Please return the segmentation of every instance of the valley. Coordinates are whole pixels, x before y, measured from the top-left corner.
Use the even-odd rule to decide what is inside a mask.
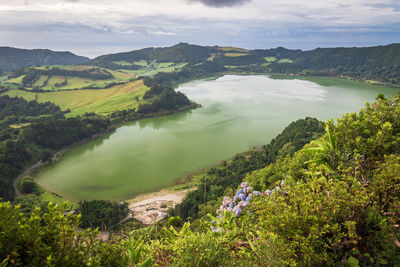
[[[9,202],[0,203],[1,211],[13,213],[11,226],[24,224],[25,216],[35,216],[40,224],[56,216],[73,228],[96,237],[97,233],[88,227],[99,228],[110,244],[97,240],[94,247],[111,250],[123,261],[128,253],[126,246],[143,246],[142,239],[146,240],[145,256],[159,264],[181,262],[184,255],[197,255],[186,242],[204,250],[228,245],[221,258],[207,255],[205,265],[231,262],[230,256],[235,255],[235,262],[242,262],[242,258],[261,266],[264,258],[258,253],[276,253],[275,243],[285,250],[284,257],[268,256],[278,265],[301,262],[301,266],[324,262],[319,255],[325,255],[330,262],[337,262],[342,255],[365,262],[365,256],[349,250],[346,242],[364,252],[377,246],[363,230],[379,235],[380,249],[388,253],[384,256],[374,256],[380,262],[395,262],[398,240],[395,231],[398,205],[395,185],[398,178],[398,120],[399,86],[397,58],[398,45],[361,48],[328,48],[305,51],[281,48],[254,50],[222,46],[200,46],[181,43],[171,47],[149,48],[100,56],[91,60],[69,54],[47,52],[38,57],[37,51],[21,51],[35,54],[36,64],[21,60],[19,69],[5,69],[0,78],[0,197]],[[333,244],[333,253],[321,250],[321,244]],[[296,252],[306,247],[313,259]],[[46,57],[57,56],[57,63],[50,64]],[[111,259],[110,254],[96,251],[97,255]],[[379,196],[392,206],[381,206]],[[373,225],[375,220],[385,226],[381,229]],[[237,252],[237,246],[246,252],[246,257]],[[23,195],[15,195],[15,185]],[[357,236],[359,245],[349,237]],[[19,180],[24,170],[28,170],[25,177]],[[325,235],[335,236],[335,242]],[[293,236],[291,230],[301,234]]]
[[[257,147],[267,143],[292,121],[307,117],[315,117],[322,120],[339,117],[345,113],[356,111],[367,101],[372,101],[378,93],[384,93],[387,97],[395,95],[397,89],[378,87],[358,82],[335,79],[323,78],[317,83],[305,80],[289,79],[272,79],[266,76],[243,76],[227,75],[212,81],[201,80],[182,84],[176,89],[201,104],[202,108],[163,117],[144,119],[127,124],[117,129],[112,133],[68,151],[58,163],[43,170],[38,175],[37,182],[48,190],[72,200],[105,199],[118,200],[129,199],[138,194],[157,190],[168,186],[194,172],[221,160],[227,159],[253,146]]]

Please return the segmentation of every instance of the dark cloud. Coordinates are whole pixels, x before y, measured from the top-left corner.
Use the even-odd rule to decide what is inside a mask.
[[[207,6],[216,7],[228,7],[245,4],[246,3],[252,1],[250,0],[187,0],[190,2],[200,2]]]

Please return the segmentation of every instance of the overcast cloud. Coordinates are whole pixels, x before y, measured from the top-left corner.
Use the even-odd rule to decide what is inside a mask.
[[[189,1],[200,2],[207,6],[216,7],[229,7],[237,5],[240,5],[250,1],[252,0],[187,0]]]
[[[131,50],[149,46],[167,46],[182,42],[194,43],[204,45],[230,45],[248,48],[269,48],[279,46],[294,48],[309,49],[317,47],[340,46],[364,46],[400,42],[400,5],[397,0],[240,0],[112,0],[0,0],[0,46],[10,46],[26,48],[47,48],[55,50],[69,50],[78,54],[93,57],[101,54]]]

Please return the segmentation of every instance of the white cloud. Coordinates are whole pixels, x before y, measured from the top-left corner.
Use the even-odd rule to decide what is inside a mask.
[[[104,36],[111,36],[115,42],[132,42],[132,46],[144,43],[143,38],[149,38],[148,43],[163,43],[168,44],[175,41],[182,41],[218,44],[216,43],[232,40],[241,43],[240,38],[257,41],[263,37],[275,38],[275,42],[287,38],[298,38],[303,31],[303,37],[315,28],[316,32],[344,33],[353,31],[366,32],[373,32],[380,28],[390,28],[400,24],[400,7],[396,0],[260,0],[244,1],[242,5],[236,5],[229,7],[216,8],[202,4],[197,0],[122,0],[108,1],[102,0],[1,0],[0,9],[0,35],[6,38],[0,41],[0,45],[8,45],[4,42],[17,45],[22,41],[16,41],[15,36],[29,31],[39,35],[47,31],[43,38],[49,38],[53,35],[62,38],[61,33],[67,33],[73,36],[89,36],[95,46],[95,41],[101,41],[104,48]],[[83,40],[75,37],[76,43]],[[148,36],[165,39],[152,39]],[[131,35],[136,40],[130,40]],[[47,40],[43,40],[44,47]],[[399,31],[398,27],[392,30]]]

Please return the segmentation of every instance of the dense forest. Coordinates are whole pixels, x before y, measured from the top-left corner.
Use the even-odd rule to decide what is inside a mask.
[[[300,53],[296,53],[289,57],[294,63],[275,63],[269,66],[270,72],[283,73],[294,73],[306,75],[337,76],[346,76],[363,80],[375,80],[395,84],[400,84],[400,67],[398,63],[400,59],[400,44],[393,44],[386,46],[382,46],[359,48],[320,48]]]
[[[59,118],[63,118],[64,114],[59,107],[49,102],[43,103],[39,103],[35,101],[26,101],[25,99],[16,97],[13,98],[6,95],[0,97],[0,126],[9,125],[15,123],[19,123],[30,122],[50,117]]]
[[[109,123],[108,119],[97,116],[90,116],[81,118],[47,118],[49,119],[33,122],[27,126],[15,129],[8,127],[2,128],[0,134],[1,138],[0,149],[0,197],[4,200],[14,200],[14,191],[12,183],[15,178],[28,164],[32,164],[40,159],[46,161],[51,155],[48,151],[54,151],[64,146],[71,145],[105,131]]]
[[[78,203],[78,208],[76,211],[77,214],[81,214],[81,222],[80,226],[86,228],[99,228],[103,231],[117,224],[127,217],[128,213],[128,206],[126,202],[114,202],[103,200],[93,200],[91,201],[82,201]]]

